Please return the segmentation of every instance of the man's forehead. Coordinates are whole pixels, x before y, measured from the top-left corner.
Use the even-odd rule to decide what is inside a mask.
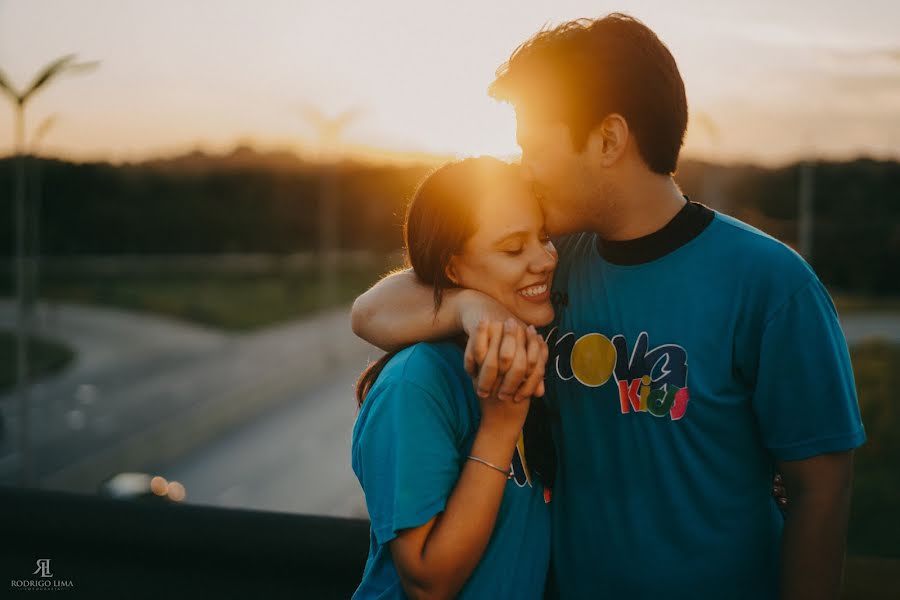
[[[537,111],[532,107],[523,104],[515,105],[516,124],[518,128],[533,128],[536,123],[539,122]]]

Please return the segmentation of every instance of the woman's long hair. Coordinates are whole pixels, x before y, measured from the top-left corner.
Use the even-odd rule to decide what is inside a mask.
[[[463,246],[476,230],[475,216],[478,202],[496,189],[504,179],[518,177],[515,167],[492,157],[476,157],[445,164],[425,178],[418,187],[407,207],[403,230],[407,266],[412,268],[420,282],[432,287],[435,313],[440,308],[445,289],[459,287],[448,278],[447,270],[451,257],[462,252]],[[368,392],[386,364],[399,350],[388,353],[367,367],[357,380],[356,393],[358,404],[362,405]]]

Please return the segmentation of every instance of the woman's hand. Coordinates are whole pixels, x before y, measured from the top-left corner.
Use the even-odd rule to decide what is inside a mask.
[[[485,301],[486,296],[475,292],[475,297],[462,297],[459,312],[461,323],[469,337],[465,355],[465,369],[473,377],[479,397],[484,397],[494,392],[502,399],[512,399],[517,402],[544,394],[544,370],[549,352],[546,344],[533,326],[526,327],[510,315],[504,322],[495,318],[510,314],[500,305],[492,306],[491,301]],[[524,331],[525,338],[518,336],[520,330]]]
[[[501,383],[499,379],[487,394],[479,396],[481,419],[469,453],[470,460],[465,460],[460,476],[443,512],[421,526],[401,531],[389,546],[405,592],[411,598],[448,598],[456,596],[477,565],[489,541],[510,475],[512,458],[529,410],[530,396],[517,403],[512,397],[501,398],[498,393]],[[517,348],[538,347],[539,334],[509,322],[509,332]],[[494,331],[484,352],[489,356],[498,354],[504,331],[502,321],[481,326]],[[515,376],[524,373],[527,362],[524,354],[515,358],[509,369]]]
[[[498,379],[493,388],[487,395],[479,393],[481,408],[481,427],[505,437],[518,438],[529,409],[530,397],[517,403],[511,395],[500,395],[502,381]],[[512,337],[515,349],[527,348],[529,340],[535,345],[534,336],[540,337],[531,330],[527,331],[510,319],[503,326]],[[523,352],[516,352],[507,373],[513,378],[520,379],[526,375],[527,359]],[[495,356],[499,351],[501,337],[496,330],[490,339],[487,353],[488,357]],[[486,362],[481,369],[497,369],[493,362]],[[489,328],[497,329],[500,324],[492,323]]]

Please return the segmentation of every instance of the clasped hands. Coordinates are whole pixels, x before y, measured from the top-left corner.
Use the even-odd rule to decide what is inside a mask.
[[[500,306],[486,306],[482,303],[469,310],[463,309],[460,313],[461,326],[468,336],[465,354],[465,369],[473,379],[474,386],[480,398],[495,397],[503,401],[521,402],[535,396],[542,397],[545,391],[544,380],[545,367],[549,354],[548,346],[533,325],[524,324]]]

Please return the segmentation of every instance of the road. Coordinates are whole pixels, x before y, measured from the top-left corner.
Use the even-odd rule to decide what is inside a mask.
[[[851,346],[871,339],[881,339],[900,344],[900,313],[881,311],[871,312],[850,312],[840,316],[841,325],[848,342]]]
[[[364,501],[359,485],[350,467],[350,439],[356,412],[353,387],[361,367],[355,365],[338,370],[328,382],[318,386],[303,397],[267,414],[170,465],[161,465],[154,470],[170,480],[176,480],[185,485],[190,503],[332,516],[367,517]]]
[[[318,396],[309,392],[324,381],[337,381],[334,374],[360,370],[368,357],[379,353],[353,336],[346,308],[247,334],[227,334],[168,319],[102,308],[64,305],[52,309],[41,305],[42,334],[64,340],[78,351],[78,359],[70,369],[33,387],[30,401],[35,485],[44,488],[93,493],[102,477],[125,470],[143,470],[153,464],[166,464],[207,445],[225,433],[285,405],[316,403]],[[15,396],[10,395],[0,398],[9,433],[0,445],[0,484],[15,484],[20,462],[17,450],[18,416]],[[14,313],[10,302],[0,302],[0,326],[9,328]],[[352,406],[352,390],[347,390],[345,406]]]
[[[125,470],[149,470],[185,484],[189,502],[222,506],[341,516],[365,516],[365,509],[359,487],[349,467],[349,439],[355,413],[352,384],[366,360],[380,353],[355,339],[350,330],[346,308],[250,334],[228,334],[169,319],[102,308],[67,305],[40,308],[43,334],[61,339],[78,350],[78,359],[68,371],[34,386],[31,400],[35,470],[39,487],[92,493],[102,476]],[[842,326],[851,345],[876,336],[900,343],[900,315],[888,313],[853,313],[842,316]],[[0,444],[0,483],[14,484],[19,462],[14,434]],[[17,430],[15,398],[7,396],[0,400],[11,433]],[[0,327],[10,327],[14,313],[10,302],[0,302]]]
[[[162,474],[186,484],[190,502],[223,506],[340,516],[366,517],[364,501],[357,482],[349,467],[349,443],[355,408],[348,400],[360,367],[353,366],[335,374],[333,380],[311,391],[308,396],[281,410],[271,413],[184,459],[158,469]],[[852,314],[842,318],[842,326],[851,345],[877,336],[900,342],[900,314]]]

